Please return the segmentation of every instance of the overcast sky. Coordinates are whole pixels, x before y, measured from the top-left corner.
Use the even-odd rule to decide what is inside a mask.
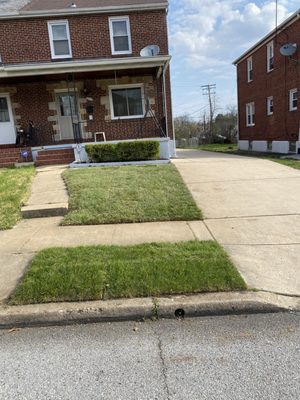
[[[246,0],[170,0],[169,17],[170,45],[170,51],[172,55],[172,83],[174,116],[187,114],[196,119],[203,115],[204,108],[207,103],[207,98],[202,95],[201,85],[210,84],[217,84],[216,94],[217,104],[220,113],[228,106],[236,104],[236,83],[235,68],[231,63],[246,50],[275,27],[275,0],[255,0],[250,2]],[[300,0],[278,0],[278,21],[281,22],[300,7]]]

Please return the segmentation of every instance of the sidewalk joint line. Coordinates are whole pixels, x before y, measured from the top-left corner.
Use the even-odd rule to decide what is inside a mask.
[[[221,220],[240,219],[255,218],[272,217],[276,217],[295,216],[299,216],[300,214],[300,213],[288,213],[286,214],[266,214],[256,215],[238,216],[234,216],[216,217],[212,217],[204,218],[204,221],[215,220]]]
[[[206,223],[206,222],[204,219],[203,222],[208,231],[212,237],[216,242],[218,242],[215,236],[212,231]]]

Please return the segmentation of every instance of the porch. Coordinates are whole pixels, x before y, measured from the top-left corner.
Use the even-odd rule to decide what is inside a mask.
[[[83,64],[77,61],[57,63],[49,65],[44,64],[20,66],[5,66],[0,68],[0,153],[1,157],[0,166],[4,163],[4,156],[11,155],[7,163],[12,163],[23,148],[59,146],[51,150],[53,156],[63,155],[67,162],[71,161],[71,149],[62,146],[78,143],[85,143],[103,140],[103,135],[97,132],[104,132],[107,141],[167,137],[173,136],[169,87],[166,88],[165,71],[169,61],[169,57],[161,56],[160,57],[134,60],[123,59],[103,60],[92,60]],[[48,148],[47,157],[51,154]]]

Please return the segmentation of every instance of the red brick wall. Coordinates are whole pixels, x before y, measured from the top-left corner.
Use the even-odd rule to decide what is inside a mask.
[[[253,81],[247,84],[247,61],[243,60],[237,67],[238,81],[238,92],[239,96],[238,100],[239,112],[239,136],[240,140],[297,140],[299,132],[299,125],[300,95],[298,102],[298,111],[289,112],[289,90],[297,87],[300,92],[300,72],[298,64],[280,54],[279,50],[282,45],[289,42],[296,43],[300,46],[300,21],[298,20],[278,35],[277,40],[274,38],[274,70],[268,73],[267,70],[267,64],[266,45],[264,45],[252,54],[253,64]],[[255,102],[255,126],[251,127],[246,127],[246,103]],[[266,101],[268,96],[273,96],[274,102],[274,112],[272,116],[267,116]],[[300,56],[299,49],[293,56],[293,59],[299,60]]]
[[[161,54],[168,54],[168,41],[167,36],[166,13],[164,10],[153,11],[109,14],[90,15],[86,16],[72,16],[57,18],[38,18],[14,20],[0,20],[0,53],[4,64],[45,61],[51,61],[51,54],[48,33],[47,20],[69,20],[70,32],[73,56],[73,59],[83,59],[109,57],[120,57],[120,55],[112,56],[111,50],[108,20],[110,16],[115,16],[128,15],[130,20],[132,45],[132,56],[138,56],[141,49],[147,45],[152,44],[156,44],[160,46],[161,50]]]

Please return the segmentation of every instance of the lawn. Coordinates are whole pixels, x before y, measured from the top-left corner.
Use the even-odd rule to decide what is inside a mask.
[[[9,229],[13,227],[21,218],[20,209],[23,201],[28,197],[32,180],[35,173],[34,168],[30,167],[15,169],[0,169],[0,230]]]
[[[67,185],[69,194],[69,212],[63,220],[63,225],[78,225],[137,222],[180,220],[197,220],[202,218],[201,212],[197,207],[190,193],[186,187],[179,173],[174,165],[144,166],[128,166],[105,168],[90,168],[78,170],[67,170],[63,176]]]
[[[10,304],[23,304],[68,301],[81,301],[105,299],[168,295],[218,291],[245,290],[246,285],[225,252],[216,242],[210,241],[203,242],[195,241],[177,243],[147,244],[132,246],[103,246],[68,248],[54,248],[41,251],[34,259],[23,280],[18,287],[10,300]]]
[[[297,169],[300,169],[300,161],[292,159],[281,159],[282,154],[273,153],[273,154],[261,152],[242,151],[237,149],[237,145],[231,144],[205,144],[207,145],[202,145],[198,147],[200,151],[201,150],[217,152],[233,154],[244,156],[261,158],[276,162],[289,167]]]

